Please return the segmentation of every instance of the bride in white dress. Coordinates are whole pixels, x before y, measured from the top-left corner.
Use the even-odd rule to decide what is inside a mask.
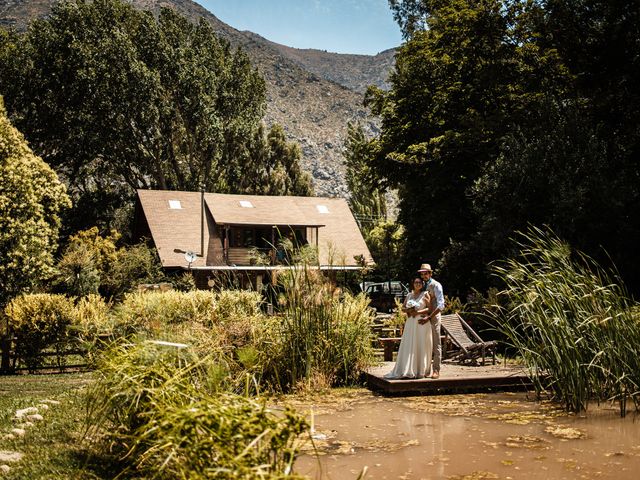
[[[395,365],[392,371],[383,376],[388,379],[412,378],[416,379],[430,376],[432,352],[432,334],[431,327],[428,322],[420,324],[419,319],[428,312],[429,298],[428,292],[422,290],[424,281],[419,277],[415,277],[412,284],[413,290],[407,296],[403,304],[402,311],[406,313],[408,318],[405,324]]]

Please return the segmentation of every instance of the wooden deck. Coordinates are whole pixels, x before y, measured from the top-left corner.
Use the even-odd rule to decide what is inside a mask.
[[[527,389],[532,388],[531,380],[521,366],[505,365],[466,366],[448,362],[442,364],[439,379],[427,379],[387,380],[382,377],[393,368],[394,362],[383,362],[378,366],[371,368],[366,373],[367,388],[389,395],[434,394],[442,394],[454,392],[472,392]]]

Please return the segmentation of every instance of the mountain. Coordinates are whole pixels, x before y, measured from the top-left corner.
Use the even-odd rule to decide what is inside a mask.
[[[232,46],[244,49],[265,77],[267,84],[267,110],[265,121],[267,125],[278,123],[282,125],[289,138],[299,143],[303,153],[302,165],[313,177],[316,195],[347,197],[342,153],[348,122],[360,122],[369,133],[376,133],[379,128],[362,105],[365,89],[370,84],[385,88],[388,75],[394,65],[394,50],[388,50],[373,56],[340,54],[310,49],[296,49],[272,42],[252,32],[237,30],[221,21],[205,8],[190,0],[130,0],[135,7],[157,12],[162,7],[173,8],[194,21],[202,17],[209,22],[220,36],[228,40]],[[47,16],[56,0],[0,0],[0,26],[22,29],[33,19]]]

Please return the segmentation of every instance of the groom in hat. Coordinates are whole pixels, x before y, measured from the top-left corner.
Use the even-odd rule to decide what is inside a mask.
[[[418,321],[421,325],[429,321],[430,322],[432,332],[433,352],[432,374],[430,378],[439,379],[442,351],[440,336],[441,322],[441,313],[444,309],[444,297],[442,285],[437,281],[432,278],[432,270],[430,264],[425,263],[420,266],[419,272],[424,282],[424,290],[429,293],[430,299],[429,314]]]

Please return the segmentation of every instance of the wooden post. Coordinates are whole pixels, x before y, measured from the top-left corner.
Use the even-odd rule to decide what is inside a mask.
[[[0,367],[0,371],[3,373],[8,373],[11,371],[10,360],[10,355],[12,340],[10,335],[2,337],[0,341],[0,347],[2,350],[2,355]]]

